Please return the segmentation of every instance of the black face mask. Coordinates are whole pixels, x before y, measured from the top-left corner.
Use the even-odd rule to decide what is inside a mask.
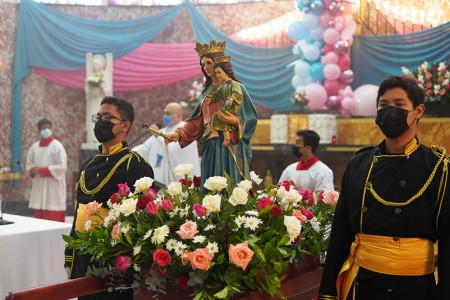
[[[292,154],[299,159],[301,158],[302,154],[300,151],[300,148],[297,146],[293,145],[292,148]]]
[[[393,106],[388,106],[377,111],[376,122],[385,136],[392,139],[399,137],[409,129],[410,125],[408,125],[407,120],[409,112],[414,111],[412,110],[410,111]]]
[[[111,122],[103,122],[100,120],[95,123],[94,132],[94,134],[97,140],[101,143],[103,143],[111,140],[115,138],[115,134],[112,131],[113,127],[117,124],[115,124]]]

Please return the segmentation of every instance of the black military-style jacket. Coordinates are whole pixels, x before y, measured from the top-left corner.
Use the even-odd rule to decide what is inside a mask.
[[[134,183],[139,179],[143,177],[154,177],[152,167],[139,154],[129,149],[127,143],[124,141],[120,150],[111,154],[101,154],[101,152],[85,162],[81,169],[77,182],[75,194],[78,210],[78,204],[86,204],[95,201],[98,203],[103,203],[103,207],[107,207],[107,202],[112,194],[118,192],[118,184],[126,182],[131,191],[134,191]],[[85,275],[87,265],[79,260],[79,256],[75,255],[74,250],[66,248],[65,267],[71,268],[71,278],[81,277]],[[70,235],[76,238],[75,226],[77,218],[77,214],[75,213],[73,225]],[[92,192],[99,187],[101,187],[96,193]],[[89,264],[89,259],[86,263]]]
[[[415,138],[410,153],[399,155],[391,155],[384,152],[384,142],[378,146],[368,147],[357,152],[349,163],[343,177],[340,197],[336,208],[323,276],[319,292],[319,299],[337,299],[336,280],[342,265],[347,258],[356,233],[386,236],[396,238],[423,238],[434,242],[439,241],[438,259],[439,285],[435,287],[433,274],[418,276],[398,276],[375,273],[361,268],[355,281],[356,299],[450,299],[450,180],[446,171],[448,167],[448,156],[442,154],[445,150],[434,147],[430,148],[419,144]],[[373,189],[386,203],[376,199],[368,189],[370,184]],[[369,288],[358,289],[359,282],[368,282]],[[409,199],[410,203],[406,205],[397,205],[394,203],[406,203]],[[372,293],[379,293],[375,298]],[[352,291],[348,294],[351,300]],[[416,195],[420,196],[411,201]]]

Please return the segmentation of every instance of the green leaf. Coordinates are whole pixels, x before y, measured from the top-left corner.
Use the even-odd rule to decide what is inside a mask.
[[[223,263],[225,260],[225,255],[223,252],[222,254],[218,256],[217,260],[217,264],[219,264],[219,265]]]
[[[251,244],[251,246],[256,256],[262,263],[266,263],[266,259],[265,255],[263,251],[259,246],[255,244]]]
[[[230,288],[226,287],[219,292],[213,295],[216,297],[220,299],[224,299],[228,296],[229,290],[229,289]]]
[[[286,245],[286,243],[290,240],[289,236],[285,236],[287,235],[284,236],[278,241],[277,246],[278,247]]]

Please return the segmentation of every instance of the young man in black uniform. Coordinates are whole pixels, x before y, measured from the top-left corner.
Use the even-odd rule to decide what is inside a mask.
[[[362,149],[354,155],[348,165],[342,180],[342,187],[333,222],[329,246],[319,293],[319,299],[348,299],[379,300],[386,299],[407,300],[450,299],[450,223],[450,184],[448,176],[449,158],[445,153],[445,149],[433,146],[430,148],[420,144],[416,135],[417,123],[424,113],[424,92],[412,78],[397,76],[390,76],[383,81],[378,89],[376,122],[386,138],[380,145]],[[434,269],[434,249],[433,244],[438,240],[438,272],[439,281],[435,284]]]
[[[134,119],[134,108],[128,101],[115,97],[104,97],[98,113],[92,116],[92,120],[95,124],[94,132],[97,139],[101,144],[99,148],[100,153],[88,160],[82,167],[75,191],[77,203],[77,207],[71,232],[71,237],[76,237],[75,230],[83,232],[86,220],[85,208],[87,203],[94,201],[103,204],[100,212],[104,217],[108,215],[107,202],[112,194],[118,191],[118,183],[126,183],[133,192],[135,181],[143,177],[154,177],[152,169],[148,163],[138,154],[130,150],[125,139]],[[91,265],[90,255],[78,255],[71,249],[66,249],[65,266],[71,279],[86,276],[87,266]],[[106,292],[78,298],[81,299],[133,299],[133,293],[131,289],[124,292]]]

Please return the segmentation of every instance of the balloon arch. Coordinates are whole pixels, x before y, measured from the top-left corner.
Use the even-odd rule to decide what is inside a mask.
[[[332,0],[295,0],[302,17],[291,23],[288,29],[288,37],[297,43],[292,48],[293,54],[300,56],[295,62],[294,75],[291,82],[296,94],[297,101],[305,103],[310,110],[325,110],[332,109],[339,110],[342,115],[347,116],[353,115],[366,116],[373,116],[376,112],[375,101],[377,87],[373,85],[364,85],[353,91],[350,85],[353,81],[354,72],[350,69],[351,61],[348,53],[357,26],[352,14],[359,10],[359,1]]]

